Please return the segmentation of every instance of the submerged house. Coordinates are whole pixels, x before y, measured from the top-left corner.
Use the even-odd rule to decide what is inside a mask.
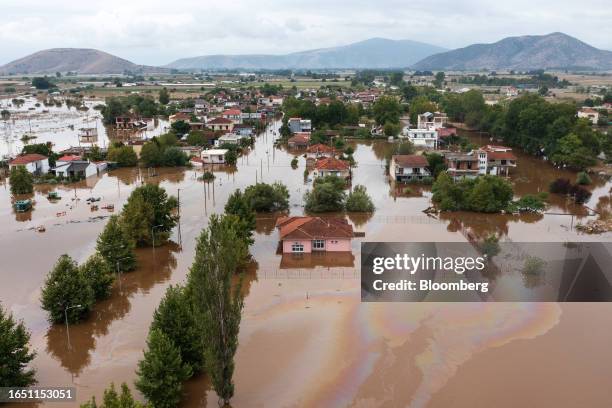
[[[19,156],[9,162],[9,166],[10,170],[17,167],[25,167],[28,172],[36,175],[45,174],[49,171],[49,164],[48,159],[46,156],[39,154],[33,153]]]
[[[58,162],[56,167],[52,169],[56,176],[72,179],[84,179],[91,176],[98,174],[98,166],[92,162],[80,160],[72,160],[70,161],[62,162]]]
[[[349,179],[351,175],[350,172],[350,167],[348,162],[332,157],[322,157],[316,161],[314,170],[313,174],[315,178],[320,177],[324,177],[329,175],[333,175],[339,177],[343,179]]]
[[[277,220],[276,227],[279,232],[279,239],[281,243],[282,253],[310,253],[314,251],[343,252],[351,252],[351,240],[354,235],[353,228],[345,219],[339,218],[324,219],[320,217],[296,216],[292,217],[282,217]]]
[[[428,161],[426,157],[422,155],[393,155],[390,162],[389,173],[390,178],[394,181],[401,182],[409,182],[418,181],[431,176]]]

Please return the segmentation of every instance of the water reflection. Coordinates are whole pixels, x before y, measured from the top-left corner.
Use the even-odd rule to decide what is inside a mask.
[[[47,343],[47,352],[60,362],[61,366],[76,377],[91,363],[91,353],[94,349],[96,344],[96,338],[108,335],[110,325],[115,321],[121,319],[129,313],[131,308],[130,298],[139,292],[148,293],[153,286],[167,281],[176,267],[177,261],[174,254],[179,251],[179,246],[171,241],[168,245],[154,249],[137,249],[138,268],[132,272],[121,274],[119,278],[115,283],[110,297],[96,304],[85,322],[70,326],[67,333],[65,324],[57,324],[51,325],[46,335]]]

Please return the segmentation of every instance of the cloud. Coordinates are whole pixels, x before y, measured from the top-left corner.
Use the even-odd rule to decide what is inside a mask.
[[[375,2],[363,0],[299,0],[288,2],[284,0],[234,0],[230,2],[215,2],[196,0],[176,0],[169,2],[137,0],[91,0],[87,2],[27,0],[2,0],[3,4],[0,16],[0,64],[41,49],[56,47],[80,47],[97,48],[140,63],[164,64],[181,57],[209,54],[268,53],[274,54],[339,45],[374,37],[417,40],[451,48],[461,47],[477,42],[493,42],[510,35],[543,34],[555,31],[565,32],[599,48],[612,49],[612,10],[607,0],[586,0],[579,2],[567,0],[517,0],[493,3],[487,0],[379,0]]]

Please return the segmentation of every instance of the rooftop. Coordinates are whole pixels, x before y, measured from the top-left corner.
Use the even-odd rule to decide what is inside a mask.
[[[34,162],[47,159],[47,157],[43,155],[34,153],[30,154],[27,154],[20,156],[17,157],[11,161],[10,161],[9,165],[25,165]]]
[[[349,164],[345,161],[337,159],[333,157],[326,157],[318,160],[315,164],[315,168],[319,170],[332,170],[341,171],[349,169]]]
[[[392,160],[396,162],[399,166],[404,167],[416,168],[417,167],[424,167],[428,166],[428,162],[426,157],[422,155],[392,155]]]
[[[353,238],[353,227],[343,218],[334,218],[324,219],[320,217],[306,217],[295,216],[293,217],[282,217],[277,220],[276,226],[279,230],[280,240],[291,239],[315,239],[338,238]]]

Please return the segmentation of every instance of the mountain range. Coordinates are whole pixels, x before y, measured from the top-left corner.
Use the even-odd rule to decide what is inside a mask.
[[[37,52],[9,63],[0,67],[0,74],[4,75],[11,74],[53,74],[57,72],[76,72],[80,74],[119,74],[128,71],[136,73],[157,72],[170,71],[167,69],[135,64],[129,61],[105,52],[94,49],[70,48],[54,48]]]
[[[486,69],[490,70],[503,69],[525,70],[534,69],[592,69],[603,70],[612,69],[612,52],[598,49],[564,33],[555,32],[547,35],[509,37],[491,44],[475,44],[470,46],[432,55],[415,64],[412,68],[422,70],[477,70]]]
[[[395,40],[375,38],[343,46],[303,51],[280,55],[210,55],[179,59],[163,67],[155,67],[135,64],[129,61],[95,49],[59,48],[40,51],[0,67],[0,74],[53,74],[57,72],[76,72],[82,74],[119,74],[128,71],[135,73],[168,72],[172,69],[191,70],[248,69],[330,69],[335,68],[374,69],[407,68],[418,70],[496,70],[509,69],[520,70],[541,69],[612,70],[612,52],[598,49],[568,35],[558,32],[545,35],[508,37],[492,44],[476,44],[450,51],[434,45],[408,40]]]
[[[169,64],[165,67],[180,69],[314,69],[337,68],[405,68],[433,54],[446,51],[446,49],[433,45],[409,40],[394,40],[379,38],[373,38],[364,41],[342,46],[303,51],[280,55],[211,55],[180,59]]]

